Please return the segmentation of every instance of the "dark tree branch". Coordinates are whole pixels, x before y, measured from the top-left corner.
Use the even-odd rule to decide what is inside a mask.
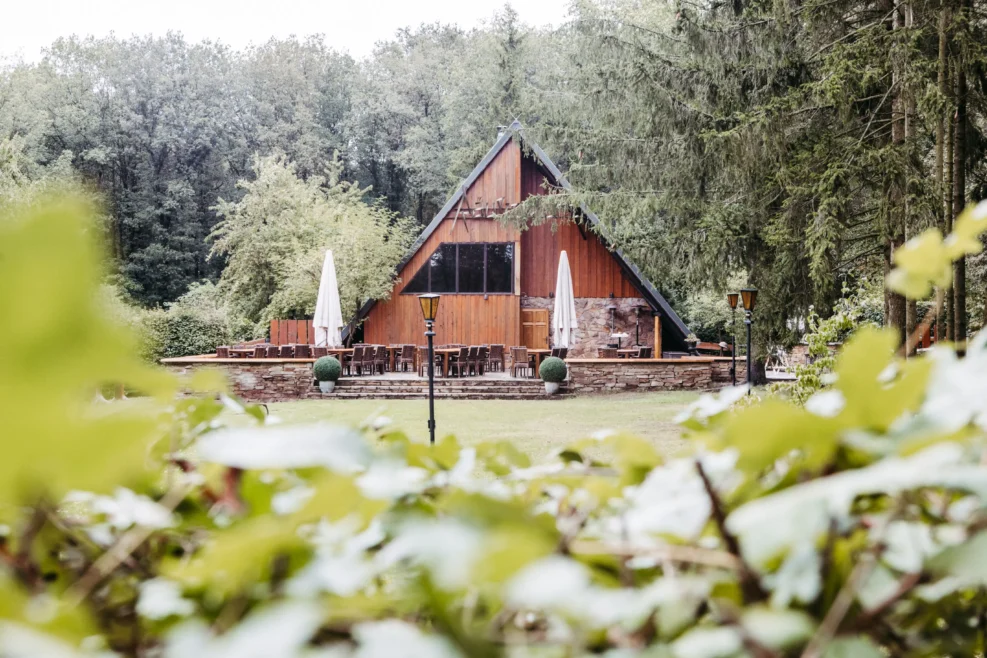
[[[747,564],[742,555],[738,540],[726,527],[726,515],[722,501],[705,472],[701,463],[697,458],[696,463],[697,471],[702,480],[706,492],[710,500],[713,519],[729,553],[735,556],[741,564],[740,575],[740,583],[745,603],[751,603],[765,600],[767,595],[760,583],[756,572]]]

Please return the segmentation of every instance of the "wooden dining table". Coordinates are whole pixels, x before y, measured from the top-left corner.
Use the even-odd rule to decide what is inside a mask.
[[[255,347],[251,347],[247,348],[230,348],[229,351],[231,358],[248,358],[253,356],[255,352]]]
[[[618,358],[632,358],[637,356],[640,352],[640,348],[625,348],[623,349],[618,349]]]
[[[537,377],[539,372],[540,365],[544,358],[551,355],[551,349],[545,348],[528,348],[527,351],[528,355],[534,356],[534,360],[532,377]]]
[[[442,357],[442,367],[439,376],[446,377],[449,372],[449,364],[450,356],[459,354],[461,348],[455,347],[457,348],[434,348],[433,353]]]
[[[403,349],[404,345],[387,345],[386,348],[388,352],[389,368],[391,372],[396,372],[397,358],[398,353]]]

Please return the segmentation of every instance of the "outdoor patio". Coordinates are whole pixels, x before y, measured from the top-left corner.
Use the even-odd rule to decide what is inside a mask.
[[[312,367],[315,357],[271,357],[225,358],[211,354],[162,360],[165,366],[179,374],[189,374],[203,368],[221,370],[230,382],[232,391],[245,399],[265,402],[300,399],[393,398],[427,397],[428,385],[427,375],[416,367],[389,369],[371,374],[344,373],[332,393],[322,394],[314,381]],[[730,384],[731,359],[723,357],[683,357],[679,358],[565,358],[569,375],[560,392],[563,396],[607,393],[657,391],[714,390]],[[504,369],[483,370],[482,374],[466,374],[435,378],[436,396],[442,398],[481,399],[522,399],[547,397],[541,381],[530,369],[514,370],[508,354]],[[744,360],[737,359],[737,382],[743,382]]]

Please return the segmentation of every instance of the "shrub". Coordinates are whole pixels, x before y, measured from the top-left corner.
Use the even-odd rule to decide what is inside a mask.
[[[564,361],[557,357],[547,357],[541,364],[539,370],[539,374],[543,381],[551,383],[561,383],[565,378],[567,374],[567,367]]]
[[[319,381],[334,381],[338,380],[341,374],[341,364],[335,357],[325,356],[320,358],[314,363],[313,370],[315,378]]]
[[[164,311],[146,311],[142,324],[142,333],[151,353],[157,358],[164,358],[213,353],[217,346],[225,344],[228,339],[227,327],[223,319],[197,313],[187,310],[178,310]]]

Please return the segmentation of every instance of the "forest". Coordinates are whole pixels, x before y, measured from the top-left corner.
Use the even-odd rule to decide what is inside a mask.
[[[371,274],[393,263],[496,138],[497,130],[517,118],[569,176],[574,190],[531,200],[504,218],[520,224],[544,221],[559,205],[586,204],[600,216],[607,239],[627,251],[701,335],[717,338],[729,317],[721,293],[728,284],[751,283],[762,291],[756,329],[760,346],[796,341],[809,313],[827,314],[846,289],[859,290],[876,315],[904,335],[932,309],[931,299],[910,302],[882,284],[898,248],[931,227],[948,234],[959,211],[985,194],[985,5],[974,0],[733,0],[726,2],[592,0],[574,3],[567,21],[552,29],[524,25],[509,5],[476,30],[436,24],[407,27],[359,61],[336,51],[320,37],[274,40],[239,51],[215,42],[190,43],[177,33],[164,38],[60,38],[36,62],[8,61],[0,68],[0,194],[72,180],[100,198],[115,287],[126,301],[155,313],[168,306],[231,303],[238,323],[305,314],[318,258],[297,246],[301,238],[346,232],[350,214],[360,214],[358,233],[388,247],[369,262],[354,258],[352,283],[344,292],[353,306],[389,287]],[[984,259],[973,256],[956,260],[938,321],[945,336],[960,339],[985,323]]]

